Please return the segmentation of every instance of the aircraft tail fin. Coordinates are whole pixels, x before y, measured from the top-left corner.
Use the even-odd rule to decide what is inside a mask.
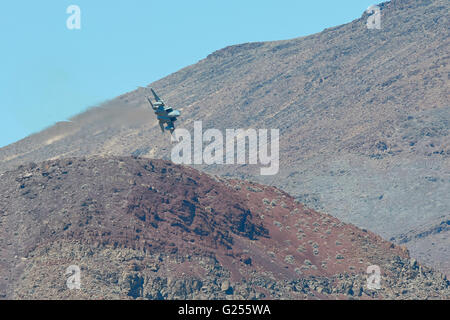
[[[150,89],[153,94],[156,101],[158,102],[162,101],[153,89],[154,88],[150,88]]]
[[[152,102],[150,101],[152,100],[148,97],[146,97],[152,108],[152,109],[156,109],[155,108]]]

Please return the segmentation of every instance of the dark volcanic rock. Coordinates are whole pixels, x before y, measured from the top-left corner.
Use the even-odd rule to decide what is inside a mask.
[[[280,173],[275,177],[260,177],[258,166],[207,166],[201,168],[211,173],[240,178],[247,178],[282,188],[313,209],[327,212],[345,221],[373,231],[388,239],[416,230],[444,215],[448,218],[450,179],[450,114],[448,82],[449,56],[448,0],[395,0],[381,4],[382,30],[366,29],[367,13],[347,24],[327,29],[317,34],[288,40],[234,45],[215,52],[198,62],[151,84],[169,105],[184,110],[177,125],[191,130],[193,121],[202,120],[204,129],[214,128],[222,130],[229,128],[280,129]],[[60,123],[0,150],[0,173],[31,161],[38,162],[55,158],[100,155],[140,156],[170,159],[170,146],[167,135],[162,135],[153,113],[149,108],[142,89],[125,94],[75,117],[71,123]],[[450,271],[448,256],[444,249],[450,247],[450,237],[431,234],[420,240],[406,243],[418,259]],[[24,197],[36,197],[30,190]],[[430,257],[425,253],[431,248],[434,252]],[[431,247],[438,240],[441,248]],[[157,217],[147,216],[154,224]],[[178,217],[184,227],[188,224]]]
[[[410,260],[406,249],[392,244],[369,232],[341,222],[335,218],[306,208],[289,195],[275,188],[237,180],[227,180],[204,174],[189,167],[179,166],[166,161],[127,157],[96,157],[53,160],[38,164],[25,165],[0,175],[0,295],[4,298],[58,299],[63,298],[110,299],[201,299],[224,298],[238,299],[287,298],[298,299],[315,298],[449,298],[449,283],[443,276]],[[381,267],[382,287],[379,291],[368,290],[366,269],[370,264]],[[69,290],[66,286],[66,268],[72,265],[79,266],[81,271],[81,290]]]

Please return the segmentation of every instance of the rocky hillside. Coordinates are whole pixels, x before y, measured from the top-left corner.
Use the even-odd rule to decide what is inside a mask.
[[[275,188],[244,181],[223,179],[165,161],[125,157],[70,158],[29,164],[0,175],[0,294],[2,298],[29,299],[125,299],[199,299],[227,298],[238,299],[288,298],[297,299],[347,299],[419,298],[450,299],[450,282],[441,274],[419,264],[410,258],[407,250],[384,240],[370,232],[342,222],[331,216],[306,208],[289,195]],[[381,290],[368,290],[366,269],[370,265],[378,265],[381,270]],[[66,288],[66,269],[73,264],[81,269],[81,290]]]
[[[382,30],[366,29],[367,13],[356,20],[307,37],[275,42],[250,43],[228,47],[213,53],[198,63],[151,84],[170,105],[182,110],[178,126],[192,130],[194,120],[203,120],[203,128],[280,128],[280,173],[272,177],[260,177],[259,166],[207,166],[199,168],[223,176],[246,178],[283,189],[311,208],[329,213],[342,220],[373,231],[388,239],[400,239],[404,235],[432,223],[449,220],[450,158],[449,125],[450,121],[449,90],[449,2],[445,0],[395,0],[381,4]],[[61,123],[0,150],[0,172],[16,168],[22,163],[75,156],[106,155],[137,155],[155,158],[169,159],[171,146],[167,135],[162,135],[153,114],[149,109],[142,90],[135,90],[73,118],[74,123]],[[415,257],[448,272],[448,255],[443,250],[450,246],[447,228],[441,235],[437,245],[432,248],[431,232],[422,238],[419,246],[410,241],[404,242],[412,251]],[[431,248],[435,253],[428,255]]]
[[[420,256],[424,262],[429,261],[433,261],[438,269],[443,270],[450,270],[450,248],[449,243],[450,221],[447,216],[443,216],[427,224],[410,231],[390,240],[403,245],[407,245],[410,250],[412,256]]]

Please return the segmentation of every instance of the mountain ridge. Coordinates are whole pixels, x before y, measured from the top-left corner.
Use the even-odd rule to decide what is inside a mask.
[[[440,217],[448,218],[450,178],[450,108],[448,104],[449,40],[447,11],[449,7],[448,1],[419,1],[399,0],[381,4],[382,30],[367,30],[365,23],[367,13],[347,24],[327,29],[314,35],[288,40],[237,45],[218,50],[199,62],[151,84],[168,104],[182,110],[179,127],[192,128],[193,121],[202,120],[204,128],[280,128],[280,174],[274,177],[261,177],[253,166],[193,166],[211,173],[248,179],[279,187],[310,207],[375,232],[387,239],[395,239]],[[23,163],[74,156],[109,155],[135,155],[170,160],[170,146],[168,137],[161,134],[153,114],[148,108],[142,90],[135,90],[74,117],[74,123],[62,123],[0,150],[0,171],[10,170]],[[415,245],[413,240],[407,243],[416,257],[439,267],[450,237],[443,237],[432,259],[427,256],[430,245]]]
[[[88,158],[67,158],[23,165],[19,169],[1,174],[0,198],[0,297],[22,299],[257,299],[269,298],[314,299],[413,299],[449,299],[450,283],[445,276],[410,259],[407,249],[395,245],[370,232],[342,222],[333,217],[307,208],[281,190],[247,181],[220,178],[166,161],[133,157],[92,157]],[[67,289],[65,270],[70,266],[77,266],[81,271],[81,290]],[[368,289],[366,267],[377,264],[381,271],[381,290]]]

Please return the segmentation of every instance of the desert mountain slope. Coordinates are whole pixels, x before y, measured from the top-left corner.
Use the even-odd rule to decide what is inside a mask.
[[[259,166],[205,166],[200,169],[226,176],[242,177],[277,186],[295,196],[309,207],[322,211],[380,234],[387,239],[399,237],[438,219],[449,220],[450,152],[449,125],[450,121],[449,90],[449,2],[445,0],[399,0],[381,4],[382,30],[368,30],[366,26],[367,14],[352,22],[306,37],[282,41],[235,45],[215,52],[199,62],[151,84],[170,105],[183,111],[177,126],[192,130],[194,120],[203,120],[203,129],[212,128],[276,128],[280,129],[280,173],[272,177],[259,176]],[[154,115],[148,107],[142,90],[136,90],[72,118],[75,123],[61,123],[0,150],[0,171],[11,170],[24,163],[71,156],[110,155],[135,155],[169,159],[171,147],[168,136],[161,134]],[[415,252],[416,256],[441,266],[439,250],[428,260],[425,247]],[[448,231],[444,232],[438,246],[442,249],[450,246]]]
[[[0,198],[0,293],[3,298],[90,298],[146,298],[150,299],[215,298],[326,298],[439,298],[448,299],[450,295],[450,282],[442,275],[410,259],[406,249],[395,245],[370,232],[341,222],[336,218],[307,209],[292,197],[278,189],[244,181],[217,178],[188,167],[174,165],[167,161],[123,157],[95,158],[62,159],[27,165],[1,175]],[[69,290],[66,286],[66,269],[73,264],[81,269],[81,290]],[[366,268],[371,265],[379,265],[381,272],[381,290],[368,289]]]

